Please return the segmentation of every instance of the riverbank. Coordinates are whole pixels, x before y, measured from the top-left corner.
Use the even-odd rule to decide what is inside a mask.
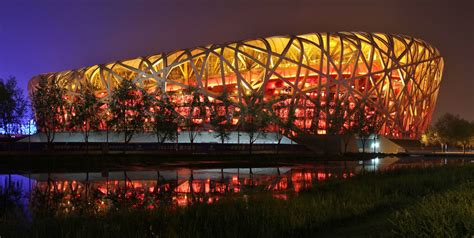
[[[472,236],[474,231],[474,164],[468,163],[463,165],[416,169],[406,169],[381,173],[368,173],[343,180],[327,180],[297,195],[281,194],[275,200],[275,194],[260,191],[225,197],[212,204],[195,203],[186,207],[163,206],[152,210],[142,207],[135,207],[131,204],[103,213],[96,213],[94,209],[83,207],[64,213],[59,213],[50,206],[38,206],[32,224],[25,228],[20,219],[12,219],[8,213],[3,213],[0,222],[0,235],[7,237],[35,236],[40,237],[144,237],[157,235],[161,237],[177,236],[184,237],[331,237],[355,237],[406,236],[447,237]]]
[[[48,155],[37,154],[23,155],[0,155],[0,170],[9,171],[40,171],[44,172],[51,171],[68,171],[72,170],[83,171],[89,170],[116,169],[133,166],[145,167],[149,166],[172,167],[186,167],[190,168],[213,167],[260,167],[304,163],[331,161],[351,161],[366,160],[388,156],[381,154],[360,154],[359,156],[317,155],[302,155],[297,153],[293,155],[285,154],[278,154],[216,155],[197,154],[181,155],[143,154],[105,154],[101,155],[93,154],[58,154],[52,153]]]
[[[134,168],[138,170],[149,168],[175,168],[184,167],[193,169],[207,168],[250,167],[267,167],[282,166],[298,164],[326,163],[337,162],[357,162],[372,163],[374,159],[389,158],[394,157],[403,159],[408,162],[432,162],[436,160],[442,160],[446,159],[450,161],[460,160],[467,161],[474,159],[474,155],[470,154],[429,154],[425,155],[421,154],[401,154],[363,153],[357,153],[341,155],[302,155],[297,153],[293,155],[283,154],[211,155],[201,154],[179,155],[145,154],[63,154],[51,153],[47,155],[41,154],[20,154],[0,155],[0,173],[54,172],[95,171],[120,170],[124,168]]]

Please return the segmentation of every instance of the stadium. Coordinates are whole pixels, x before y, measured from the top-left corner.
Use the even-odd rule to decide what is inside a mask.
[[[342,119],[341,127],[348,127],[362,118],[377,122],[377,134],[390,138],[419,138],[429,125],[435,106],[443,71],[443,59],[437,49],[422,40],[402,35],[379,33],[351,32],[338,32],[334,33],[314,33],[299,35],[278,36],[211,45],[179,50],[171,52],[124,60],[61,72],[44,74],[33,77],[28,84],[30,94],[34,92],[41,78],[56,82],[66,90],[69,99],[77,95],[85,83],[93,86],[95,95],[104,106],[105,111],[115,88],[124,80],[131,81],[152,95],[167,95],[176,106],[176,111],[183,115],[187,109],[183,106],[189,98],[189,88],[197,89],[201,95],[212,101],[221,98],[224,94],[235,107],[257,107],[263,103],[271,103],[271,115],[285,121],[292,117],[293,134],[323,135],[328,134],[336,116]],[[239,125],[239,117],[232,119],[232,125]],[[277,128],[269,127],[270,131],[277,132]]]

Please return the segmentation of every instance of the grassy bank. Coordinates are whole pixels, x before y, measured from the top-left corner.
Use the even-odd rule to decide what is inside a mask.
[[[474,234],[474,165],[470,164],[462,166],[404,170],[381,174],[368,174],[354,177],[347,180],[334,180],[321,183],[309,190],[287,200],[274,199],[270,193],[251,193],[245,196],[227,197],[211,205],[195,204],[185,208],[165,207],[153,210],[148,210],[126,207],[119,210],[113,209],[103,214],[97,214],[91,209],[80,209],[69,214],[35,213],[32,224],[26,223],[12,217],[12,213],[3,212],[0,222],[0,235],[7,237],[22,237],[26,236],[41,237],[155,237],[303,237],[326,236],[331,237],[378,236],[434,236],[469,237]]]
[[[393,233],[408,237],[418,236],[433,237],[468,237],[474,235],[474,181],[460,185],[443,193],[428,197],[422,199],[408,208],[395,213],[395,217],[391,220],[394,226]]]

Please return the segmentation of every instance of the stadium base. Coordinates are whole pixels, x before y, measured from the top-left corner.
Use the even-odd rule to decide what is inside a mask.
[[[124,143],[124,133],[108,132],[91,132],[88,141],[92,143]],[[54,143],[77,143],[84,142],[84,137],[82,133],[78,132],[62,132],[54,134]],[[220,138],[216,136],[216,133],[208,132],[201,132],[194,138],[194,143],[221,143]],[[240,132],[231,132],[228,139],[223,144],[249,144],[249,137],[246,133]],[[136,143],[157,143],[157,138],[155,133],[137,133],[132,138],[130,142],[131,144]],[[254,144],[278,144],[278,138],[277,133],[267,133],[264,135],[259,135]],[[29,137],[25,137],[18,142],[38,142],[47,143],[47,138],[44,133],[37,133]],[[190,143],[190,137],[188,131],[181,131],[176,139],[177,140],[168,140],[164,143]],[[296,144],[294,141],[284,136],[283,135],[280,144]]]

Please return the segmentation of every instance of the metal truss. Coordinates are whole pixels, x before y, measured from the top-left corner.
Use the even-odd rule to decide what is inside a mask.
[[[421,40],[406,36],[378,33],[350,32],[316,33],[295,36],[279,36],[198,47],[171,52],[87,67],[80,69],[40,75],[51,80],[55,79],[72,96],[80,90],[84,82],[88,82],[96,88],[96,95],[103,103],[107,103],[113,91],[122,80],[131,80],[151,93],[164,93],[184,96],[184,89],[190,87],[197,88],[202,95],[214,98],[225,92],[235,104],[253,106],[249,95],[263,95],[266,101],[275,101],[275,105],[284,102],[294,109],[296,118],[294,125],[307,133],[318,134],[325,134],[329,117],[335,105],[341,106],[347,119],[354,107],[362,107],[376,116],[381,125],[379,134],[395,137],[417,137],[428,127],[435,106],[443,69],[443,60],[438,50]],[[29,91],[33,90],[40,77],[36,76],[29,82]],[[288,116],[287,112],[275,114],[282,117]],[[175,97],[176,101],[183,100]]]

